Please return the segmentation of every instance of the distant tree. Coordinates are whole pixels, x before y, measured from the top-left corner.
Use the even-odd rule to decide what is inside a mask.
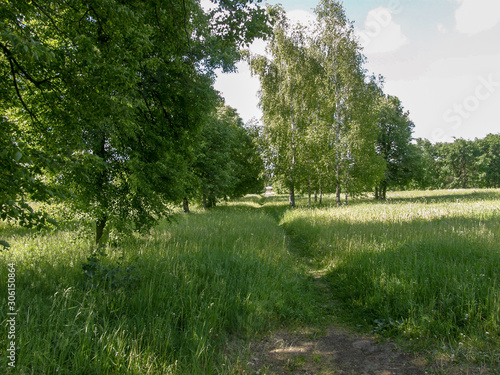
[[[414,176],[417,161],[415,151],[411,144],[414,125],[409,118],[409,113],[404,111],[400,100],[396,97],[387,95],[380,97],[378,126],[379,124],[379,133],[377,143],[377,151],[383,158],[386,166],[384,176],[380,182],[376,187],[375,194],[375,198],[386,199],[387,188],[401,188],[408,184]]]
[[[235,142],[231,154],[231,158],[234,162],[236,167],[235,172],[237,180],[229,196],[232,197],[239,197],[253,193],[261,193],[264,189],[264,180],[265,172],[263,159],[258,149],[258,145],[252,133],[252,129],[247,128],[240,119],[235,130]]]
[[[480,173],[480,177],[481,187],[494,188],[500,187],[500,134],[489,134],[483,139],[475,141],[479,150],[479,157],[477,163],[478,172]]]
[[[460,138],[451,143],[447,144],[445,147],[447,168],[451,173],[453,180],[450,187],[460,187],[464,189],[474,186],[477,178],[477,166],[476,162],[477,154],[477,148],[473,141],[468,141]]]
[[[263,170],[263,162],[255,147],[250,136],[244,127],[241,119],[233,108],[226,106],[220,106],[203,127],[198,137],[197,145],[194,157],[193,171],[197,178],[204,208],[209,208],[215,206],[218,199],[239,197],[251,192],[260,192],[263,188],[262,174]]]

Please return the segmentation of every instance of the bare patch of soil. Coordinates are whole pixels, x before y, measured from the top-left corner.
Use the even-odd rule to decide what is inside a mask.
[[[378,343],[374,338],[352,334],[341,328],[331,327],[322,333],[305,331],[297,332],[279,331],[264,339],[250,344],[247,349],[250,360],[241,366],[240,373],[253,374],[325,374],[380,375],[414,375],[425,374],[425,361],[400,352],[393,343]]]

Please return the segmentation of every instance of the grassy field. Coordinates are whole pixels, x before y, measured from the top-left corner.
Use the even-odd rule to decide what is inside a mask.
[[[285,212],[282,223],[305,262],[309,262],[312,268],[321,272],[329,283],[333,299],[340,302],[342,307],[340,313],[347,322],[410,342],[414,348],[430,349],[437,355],[464,362],[482,362],[492,369],[500,367],[499,337],[500,313],[500,191],[463,191],[441,192],[416,192],[391,194],[391,199],[385,203],[359,201],[350,206],[339,208],[300,209]]]
[[[321,275],[329,287],[328,299],[336,302],[335,316],[347,325],[393,337],[411,348],[427,352],[436,358],[445,356],[456,363],[479,363],[493,373],[500,365],[500,190],[392,193],[387,203],[359,198],[346,207],[336,208],[326,198],[322,207],[306,208],[307,199],[299,200],[299,209],[288,210],[286,197],[250,196],[206,212],[199,210],[190,215],[176,214],[173,223],[163,223],[148,236],[123,238],[112,236],[106,255],[91,256],[91,238],[83,222],[50,232],[36,233],[0,224],[0,233],[13,247],[0,253],[0,282],[6,286],[10,263],[15,263],[16,305],[16,368],[11,371],[2,357],[1,372],[29,374],[231,374],[236,360],[227,354],[226,343],[232,336],[246,340],[280,326],[325,324],[324,291],[320,292],[311,275]],[[1,350],[8,347],[7,287],[0,288],[2,330],[0,341]]]

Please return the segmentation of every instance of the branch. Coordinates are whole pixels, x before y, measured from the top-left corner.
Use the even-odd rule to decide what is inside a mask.
[[[12,53],[4,44],[0,42],[0,46],[4,52],[11,65],[14,63],[26,79],[27,79],[31,82],[38,88],[45,83],[49,82],[51,80],[57,77],[52,77],[42,80],[37,80],[34,78],[21,66]]]
[[[59,34],[63,34],[59,28],[58,27],[56,23],[50,15],[45,11],[43,7],[40,6],[33,0],[32,1],[36,8],[38,8],[50,21],[58,32]]]
[[[9,64],[10,64],[13,81],[17,96],[21,102],[26,111],[30,114],[30,116],[35,123],[40,123],[40,122],[34,113],[32,112],[24,101],[20,92],[17,82],[15,69],[13,61],[9,58]]]

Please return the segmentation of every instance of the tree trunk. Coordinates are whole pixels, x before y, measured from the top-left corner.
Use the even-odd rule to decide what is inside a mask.
[[[290,188],[289,195],[289,203],[292,208],[295,208],[295,192],[294,185],[293,182]]]
[[[317,203],[318,201],[318,197],[317,190],[314,190],[314,203]]]
[[[319,182],[319,203],[321,206],[322,202],[322,188],[321,179]]]
[[[340,184],[337,180],[336,185],[336,200],[337,206],[338,208],[341,204],[341,191]]]
[[[311,196],[312,192],[311,183],[311,177],[309,177],[308,195],[308,206],[311,207]]]
[[[97,178],[96,185],[98,188],[97,200],[99,205],[100,211],[97,216],[96,223],[96,229],[95,242],[97,246],[99,246],[103,236],[107,220],[107,210],[108,204],[106,194],[106,188],[108,183],[108,177],[107,170],[103,169],[98,172],[98,176]],[[105,144],[106,146],[106,137],[103,131],[102,133],[99,134],[99,142],[94,150],[95,155],[99,156],[102,160],[106,161],[107,158]]]
[[[380,196],[379,198],[379,187],[377,186],[375,186],[375,199],[378,200],[379,200]]]
[[[462,162],[462,188],[465,189],[467,188],[467,175],[466,164],[465,157],[463,157]]]
[[[99,247],[104,231],[104,230],[107,220],[106,216],[104,216],[96,220],[96,234],[95,242]]]
[[[386,200],[386,196],[387,188],[386,184],[384,184],[382,194],[382,199],[385,200]]]
[[[208,196],[207,205],[208,208],[212,208],[216,206],[217,201],[215,196],[213,194],[209,194]]]
[[[185,196],[185,198],[183,198],[183,209],[185,213],[190,213],[189,204],[188,200]]]

